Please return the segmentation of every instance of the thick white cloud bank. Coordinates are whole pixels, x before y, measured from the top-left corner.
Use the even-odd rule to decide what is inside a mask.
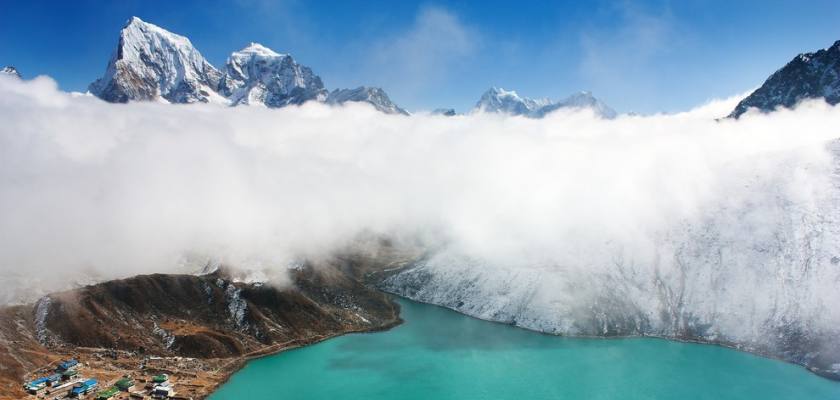
[[[828,143],[840,135],[840,111],[818,101],[768,115],[749,114],[738,120],[714,120],[732,109],[735,101],[716,102],[682,114],[600,120],[588,112],[558,112],[541,120],[480,114],[453,117],[384,115],[361,103],[335,109],[317,103],[274,110],[203,105],[108,104],[91,97],[61,93],[48,77],[25,81],[0,76],[0,276],[21,289],[35,281],[39,287],[142,273],[184,271],[185,261],[210,259],[244,268],[283,271],[292,259],[327,254],[363,232],[389,236],[433,238],[437,251],[415,267],[390,279],[389,289],[476,315],[552,332],[572,334],[651,334],[739,343],[799,361],[803,345],[822,357],[838,343],[823,340],[840,326],[838,192],[835,157]],[[772,334],[809,336],[788,344],[760,339]]]

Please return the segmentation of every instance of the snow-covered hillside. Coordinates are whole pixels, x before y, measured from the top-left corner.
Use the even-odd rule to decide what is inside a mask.
[[[727,194],[705,204],[696,217],[674,220],[660,228],[622,235],[590,225],[583,231],[570,229],[570,235],[556,238],[555,256],[546,259],[532,254],[520,260],[494,261],[466,254],[456,246],[447,247],[384,280],[383,289],[416,300],[445,306],[469,315],[554,334],[593,336],[647,335],[724,344],[806,365],[816,372],[840,379],[840,308],[836,302],[840,276],[840,143],[831,144],[834,162],[800,165],[781,155],[729,164],[720,192]]]

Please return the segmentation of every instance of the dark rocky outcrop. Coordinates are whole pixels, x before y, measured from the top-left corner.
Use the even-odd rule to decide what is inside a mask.
[[[728,117],[737,118],[752,108],[767,112],[772,111],[779,107],[791,108],[801,101],[807,99],[822,98],[828,103],[833,105],[840,102],[840,41],[836,41],[831,47],[811,53],[800,54],[782,68],[773,74],[757,89],[739,103]]]

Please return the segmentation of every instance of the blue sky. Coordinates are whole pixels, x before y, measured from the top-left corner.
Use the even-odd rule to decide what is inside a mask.
[[[652,112],[684,110],[713,98],[727,97],[753,88],[798,53],[827,47],[840,38],[840,0],[782,1],[712,0],[568,1],[518,2],[488,0],[440,2],[388,1],[296,1],[240,0],[164,1],[151,0],[75,1],[3,1],[0,8],[0,64],[16,65],[26,77],[41,74],[53,76],[64,90],[82,90],[103,72],[125,21],[134,15],[185,36],[217,67],[221,67],[229,53],[253,41],[292,55],[320,75],[329,89],[363,85],[382,86],[396,102],[412,110],[451,107],[464,112],[491,85],[515,90],[523,96],[561,98],[577,90],[588,90],[620,111]]]

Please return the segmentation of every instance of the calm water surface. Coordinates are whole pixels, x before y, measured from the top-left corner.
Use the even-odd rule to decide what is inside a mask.
[[[477,320],[439,307],[400,300],[405,324],[386,332],[349,335],[250,362],[213,396],[211,400],[272,399],[400,399],[459,399],[581,399],[680,399],[840,400],[840,383],[818,377],[797,366],[715,346],[671,342],[657,339],[572,339],[544,335],[504,325]]]

